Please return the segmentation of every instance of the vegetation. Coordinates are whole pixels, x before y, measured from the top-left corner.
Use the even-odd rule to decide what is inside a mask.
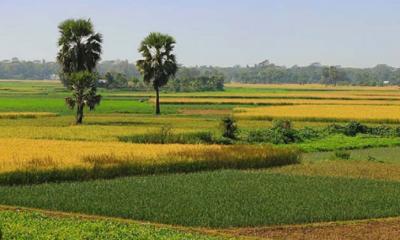
[[[75,20],[71,19],[63,22],[59,25],[59,29],[61,35],[58,42],[60,49],[57,58],[57,60],[62,67],[62,71],[60,75],[63,82],[73,93],[73,98],[69,97],[65,99],[67,104],[70,108],[74,108],[76,106],[77,111],[76,116],[76,124],[82,124],[84,111],[82,110],[86,104],[90,110],[94,109],[96,105],[100,103],[101,96],[96,94],[97,75],[93,73],[97,64],[100,59],[101,51],[102,36],[98,33],[94,32],[93,26],[90,20],[85,20],[81,19]]]
[[[304,67],[300,66],[286,67],[268,63],[266,64],[260,64],[252,66],[214,67],[209,66],[193,67],[184,67],[193,72],[199,72],[202,76],[207,72],[218,72],[222,74],[227,82],[256,83],[260,84],[273,83],[309,84],[314,83],[331,84],[326,77],[326,69],[329,70],[329,66],[323,66],[317,62]],[[382,86],[385,82],[389,82],[389,85],[398,85],[400,77],[400,69],[386,65],[381,64],[371,68],[336,68],[338,75],[336,80],[336,84],[341,85],[354,85],[377,86]],[[57,64],[53,62],[35,61],[22,61],[14,57],[13,59],[0,61],[0,79],[49,79],[58,74],[59,68]],[[98,71],[102,74],[109,72],[122,73],[130,79],[131,77],[139,78],[139,73],[135,65],[126,61],[116,60],[114,61],[104,61],[98,65]]]
[[[70,216],[56,216],[56,214],[46,214],[38,212],[24,211],[18,211],[4,210],[0,212],[0,227],[3,237],[2,239],[17,239],[21,240],[42,239],[85,239],[108,240],[157,240],[162,239],[166,240],[175,239],[215,240],[220,239],[227,239],[229,238],[214,237],[193,233],[185,233],[164,227],[157,227],[147,224],[129,223],[107,219],[87,219]]]
[[[153,87],[156,92],[156,114],[160,114],[160,110],[159,93],[161,87],[167,84],[169,79],[175,76],[178,68],[175,55],[172,52],[174,48],[176,42],[171,36],[158,33],[150,33],[141,43],[139,50],[143,57],[143,59],[137,61],[136,65],[139,70],[143,76],[144,81],[149,84],[151,83]]]
[[[72,109],[77,108],[76,117],[76,124],[82,124],[84,113],[84,107],[88,106],[90,110],[95,110],[96,105],[100,104],[101,96],[95,93],[97,90],[96,85],[97,79],[97,75],[84,70],[83,72],[76,72],[69,74],[69,80],[70,88],[73,93],[73,97],[67,97],[65,100],[68,106]]]
[[[0,187],[0,203],[18,206],[26,206],[54,210],[120,217],[141,220],[189,226],[200,226],[220,228],[233,227],[243,227],[318,222],[385,217],[399,215],[400,211],[399,202],[400,186],[399,182],[390,182],[359,179],[347,179],[324,177],[312,177],[271,174],[261,171],[254,172],[234,171],[227,170],[214,172],[190,174],[136,177],[97,181],[54,184],[48,184],[20,187]]]
[[[288,119],[300,121],[325,121],[329,122],[340,121],[351,121],[353,120],[365,122],[388,123],[400,123],[400,114],[397,106],[383,106],[361,105],[344,105],[340,106],[334,105],[296,105],[294,106],[276,106],[252,108],[240,108],[236,110],[235,116],[242,118],[261,119],[267,120],[278,119]],[[372,111],[375,114],[371,114]]]
[[[87,180],[101,178],[112,178],[124,176],[166,173],[191,172],[222,169],[256,169],[300,163],[300,157],[299,152],[293,149],[276,148],[269,146],[252,146],[186,145],[143,145],[118,143],[72,142],[49,140],[18,140],[7,139],[0,144],[8,150],[2,151],[0,170],[0,184],[28,184],[58,181]]]
[[[237,139],[238,128],[237,125],[236,120],[231,117],[227,117],[222,119],[221,125],[223,133],[222,134],[223,137],[228,138],[233,140]]]

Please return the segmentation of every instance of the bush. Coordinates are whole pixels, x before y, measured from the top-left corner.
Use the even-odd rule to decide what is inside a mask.
[[[222,121],[221,125],[223,133],[222,136],[233,140],[237,139],[237,134],[238,130],[236,120],[231,117],[225,117],[227,118],[223,118]]]
[[[396,136],[396,129],[394,129],[388,126],[382,125],[375,127],[370,127],[367,129],[367,133],[372,135],[383,136]]]
[[[338,159],[348,160],[350,159],[351,153],[347,151],[343,151],[339,150],[340,151],[335,151],[335,157],[340,158]]]
[[[273,121],[272,134],[272,142],[275,144],[286,144],[293,143],[300,139],[296,136],[296,131],[292,128],[292,124],[291,121],[287,120],[275,120],[277,121]]]
[[[324,135],[320,130],[313,128],[309,127],[305,127],[305,128],[298,130],[296,134],[298,138],[304,141],[305,140],[309,140],[319,138],[324,136]]]
[[[288,144],[297,142],[302,140],[299,136],[298,131],[292,128],[291,122],[286,120],[277,120],[273,122],[273,127],[269,129],[262,129],[251,131],[249,132],[247,140],[250,142],[266,142],[276,144]]]
[[[364,125],[359,122],[355,121],[351,121],[346,125],[344,129],[345,131],[345,135],[350,136],[354,136],[360,133],[367,133],[368,127]]]

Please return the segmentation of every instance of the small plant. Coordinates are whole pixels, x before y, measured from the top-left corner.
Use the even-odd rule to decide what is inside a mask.
[[[272,133],[273,131],[273,137],[272,142],[275,144],[287,144],[296,142],[297,139],[295,130],[292,128],[292,124],[291,121],[287,120],[277,120],[273,122]]]
[[[359,122],[355,121],[350,121],[345,127],[345,135],[350,136],[355,136],[359,133],[366,133],[367,131],[367,127]]]
[[[237,139],[237,134],[238,130],[236,120],[231,117],[227,117],[223,119],[222,120],[222,124],[221,124],[223,132],[222,136],[233,140]]]
[[[335,151],[335,157],[341,159],[345,160],[349,160],[351,155],[351,153],[347,151]]]

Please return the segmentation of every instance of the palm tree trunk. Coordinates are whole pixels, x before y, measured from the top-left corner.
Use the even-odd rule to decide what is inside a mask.
[[[77,107],[76,122],[77,125],[82,124],[83,118],[83,109],[84,107],[83,103],[78,103]]]
[[[159,93],[159,87],[156,87],[155,91],[156,89],[156,115],[159,115],[160,113],[160,108]]]

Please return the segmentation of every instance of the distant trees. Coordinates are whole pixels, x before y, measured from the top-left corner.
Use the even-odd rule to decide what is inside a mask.
[[[322,79],[321,78],[322,82],[323,83],[328,85],[332,85],[336,86],[339,78],[338,77],[338,71],[337,67],[333,66],[329,66],[331,67],[325,67],[323,68]]]
[[[151,84],[156,92],[156,114],[160,114],[160,110],[159,93],[161,87],[167,84],[169,79],[174,77],[177,71],[178,67],[175,55],[172,53],[175,46],[175,42],[174,38],[168,35],[159,33],[150,33],[141,43],[138,51],[142,54],[143,58],[137,61],[136,65],[139,71],[142,75],[145,82]]]
[[[175,78],[170,80],[165,87],[168,90],[176,92],[182,92],[205,91],[220,91],[224,90],[224,83],[225,79],[224,75],[220,72],[215,70],[200,72],[197,68],[193,68],[181,67],[177,73]]]
[[[107,72],[104,76],[104,78],[105,82],[100,82],[99,85],[101,87],[109,88],[110,89],[123,88],[127,88],[128,86],[129,80],[125,74],[112,72]]]
[[[224,82],[263,83],[296,83],[300,84],[313,83],[324,83],[322,77],[325,66],[314,64],[307,66],[295,66],[288,68],[271,64],[266,66],[240,67],[241,66],[227,67],[197,66],[198,67],[180,67],[175,78],[172,79],[162,88],[169,91],[213,91],[217,90],[210,81],[201,80],[202,77],[211,78],[215,75],[220,75],[224,77]],[[400,68],[395,68],[384,64],[380,64],[372,68],[351,68],[337,67],[338,73],[337,84],[365,85],[374,86],[378,86],[386,84],[393,85],[400,85]],[[54,62],[38,61],[26,61],[16,59],[0,61],[0,79],[56,79],[60,70],[59,64]],[[100,76],[104,76],[108,72],[115,74],[121,73],[128,79],[129,87],[137,90],[148,89],[148,86],[142,83],[139,72],[134,64],[127,61],[116,60],[114,61],[104,61],[97,64],[96,69]],[[187,82],[186,70],[193,76],[192,80]],[[194,83],[196,82],[206,82],[207,86]],[[200,89],[196,87],[201,85]]]
[[[90,110],[94,109],[96,105],[100,103],[101,96],[96,94],[97,74],[94,72],[96,65],[100,59],[102,50],[101,46],[102,40],[102,36],[94,31],[93,26],[90,20],[78,19],[70,19],[63,22],[59,25],[60,37],[58,43],[60,49],[57,56],[57,60],[61,67],[61,71],[60,76],[65,86],[73,92],[73,96],[65,99],[68,106],[72,108],[77,107],[76,120],[76,124],[81,124],[83,119],[83,112],[84,106],[88,106]]]

